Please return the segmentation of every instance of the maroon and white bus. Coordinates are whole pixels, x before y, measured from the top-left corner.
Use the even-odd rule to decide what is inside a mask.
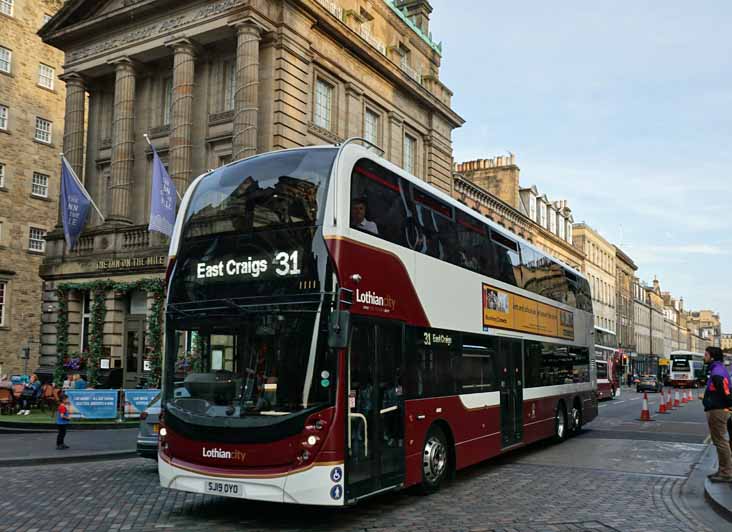
[[[595,326],[595,356],[597,384],[597,395],[600,400],[607,399],[612,399],[619,395],[621,390],[620,383],[621,376],[618,374],[619,360],[619,351],[617,347],[616,335],[613,331]]]
[[[237,161],[197,178],[183,198],[170,249],[159,473],[162,486],[185,491],[278,502],[339,506],[385,491],[420,485],[426,491],[435,490],[458,469],[546,437],[566,438],[598,414],[592,335],[593,321],[589,285],[580,274],[424,182],[408,174],[352,139],[340,145],[284,150]]]

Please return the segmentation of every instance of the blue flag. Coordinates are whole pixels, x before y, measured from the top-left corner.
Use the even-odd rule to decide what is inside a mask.
[[[61,184],[61,191],[60,206],[65,238],[69,250],[73,249],[85,225],[90,207],[92,202],[85,189],[78,179],[65,157],[62,157]]]
[[[177,193],[175,185],[169,176],[158,155],[153,145],[150,143],[153,153],[153,170],[151,196],[150,219],[148,230],[155,231],[165,234],[169,237],[172,236],[175,219],[176,199]]]

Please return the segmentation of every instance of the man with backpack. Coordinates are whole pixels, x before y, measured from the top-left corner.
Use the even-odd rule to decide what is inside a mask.
[[[704,360],[710,370],[706,388],[702,399],[708,423],[711,439],[717,450],[719,471],[707,477],[714,482],[732,483],[732,449],[725,436],[728,430],[728,422],[732,405],[732,387],[729,376],[723,363],[723,353],[719,347],[707,347],[704,356]]]

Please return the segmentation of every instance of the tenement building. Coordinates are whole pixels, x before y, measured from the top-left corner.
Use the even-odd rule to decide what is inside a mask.
[[[58,79],[63,61],[63,53],[42,42],[36,31],[63,5],[62,0],[1,0],[0,5],[0,375],[31,371],[38,366],[41,320],[40,307],[42,283],[38,270],[46,251],[45,235],[55,226],[59,191],[60,160],[58,154],[61,148],[64,122],[65,85]]]
[[[587,277],[591,287],[595,320],[595,326],[614,332],[616,331],[616,322],[617,318],[616,311],[616,254],[615,247],[596,231],[584,223],[574,224],[573,235],[574,245],[585,253],[585,259],[582,265],[582,271]]]
[[[719,314],[711,310],[694,311],[687,312],[687,322],[689,326],[695,329],[698,333],[709,345],[719,347],[721,346],[721,322]]]
[[[624,367],[625,362],[636,350],[636,346],[634,330],[634,306],[633,283],[637,266],[631,258],[619,247],[615,246],[615,264],[616,280],[615,284],[616,322],[617,345],[623,352]],[[627,372],[627,368],[623,367],[623,373]]]
[[[455,198],[507,228],[568,265],[580,270],[585,254],[573,245],[573,220],[572,212],[566,201],[551,201],[534,186],[523,188],[519,184],[520,170],[513,155],[509,155],[460,163],[455,165],[453,194]]]
[[[72,0],[41,31],[44,41],[65,51],[64,78],[69,89],[63,151],[106,217],[93,216],[75,249],[67,249],[58,227],[48,234],[48,254],[41,271],[45,281],[44,306],[43,364],[48,367],[56,363],[59,305],[66,306],[69,351],[84,350],[89,336],[90,296],[84,289],[71,289],[63,303],[57,300],[59,283],[84,284],[101,278],[128,282],[125,290],[107,290],[101,367],[123,370],[126,386],[145,378],[146,356],[144,329],[153,298],[149,291],[128,288],[138,280],[163,277],[167,240],[147,231],[153,155],[143,135],[148,134],[181,194],[196,175],[228,162],[271,150],[337,142],[358,135],[381,147],[389,160],[449,193],[452,188],[452,130],[464,122],[451,108],[451,91],[440,81],[441,45],[431,39],[429,24],[432,9],[428,0]],[[81,118],[86,112],[89,118],[87,130]]]

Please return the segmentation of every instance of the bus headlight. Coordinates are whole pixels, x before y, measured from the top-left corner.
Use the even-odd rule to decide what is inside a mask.
[[[165,437],[167,436],[167,431],[165,427],[161,427],[163,428],[160,428],[159,435],[164,438]]]
[[[317,436],[311,435],[307,438],[307,444],[311,446],[312,446],[316,445],[319,440],[319,439]]]

